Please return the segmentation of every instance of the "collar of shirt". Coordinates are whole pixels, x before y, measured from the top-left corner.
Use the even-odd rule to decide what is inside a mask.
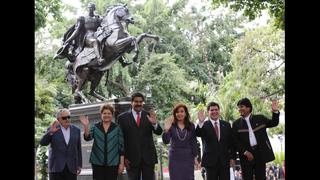
[[[63,131],[69,131],[70,130],[70,126],[67,127],[69,128],[64,128],[62,125],[61,128]]]
[[[217,123],[218,128],[220,124],[220,120],[219,119],[215,120],[212,120],[210,117],[210,120],[213,126],[215,125],[215,122],[217,122]]]
[[[251,117],[251,113],[249,113],[249,115],[244,118],[245,120],[249,121],[250,117]]]
[[[70,139],[70,125],[66,130],[62,125],[61,128],[66,144],[68,144]]]
[[[134,117],[135,121],[137,119],[137,115],[138,111],[137,113],[134,109],[132,109],[132,113]],[[140,115],[140,119],[141,117],[141,111],[139,113]]]

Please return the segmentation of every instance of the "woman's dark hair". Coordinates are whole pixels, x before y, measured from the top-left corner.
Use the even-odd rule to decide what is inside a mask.
[[[186,105],[182,103],[179,103],[175,105],[175,108],[174,106],[172,113],[173,111],[173,118],[174,116],[173,124],[177,126],[177,120],[178,122],[176,115],[176,114],[178,110],[178,109],[182,107],[184,110],[186,114],[186,116],[184,120],[184,123],[185,127],[188,131],[191,130],[193,124],[190,120],[190,115],[188,111],[188,109]]]

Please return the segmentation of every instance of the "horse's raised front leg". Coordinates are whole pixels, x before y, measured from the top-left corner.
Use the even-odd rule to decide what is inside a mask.
[[[134,46],[135,44],[135,53],[136,53],[133,58],[133,61],[136,62],[137,62],[137,58],[139,53],[138,46],[143,39],[146,38],[151,38],[156,40],[157,42],[159,39],[160,38],[156,35],[149,34],[145,33],[140,34],[138,37],[137,36]]]
[[[137,44],[139,44],[141,41],[142,40],[145,38],[151,38],[156,40],[157,41],[160,39],[159,36],[145,33],[143,33],[139,35],[136,39]]]
[[[125,38],[124,38],[116,41],[114,46],[118,52],[126,52],[130,53],[133,50],[135,54],[133,58],[133,61],[136,62],[138,54],[139,53],[137,41],[135,37],[134,36],[130,36]],[[126,65],[128,64],[123,64]]]

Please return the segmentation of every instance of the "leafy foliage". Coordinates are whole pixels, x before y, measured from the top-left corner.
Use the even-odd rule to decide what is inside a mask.
[[[35,31],[39,30],[41,27],[45,27],[47,21],[48,15],[50,15],[56,20],[61,20],[61,10],[60,12],[61,6],[61,0],[36,0],[35,3]]]
[[[270,99],[280,98],[284,97],[284,36],[283,31],[274,29],[271,27],[262,27],[251,31],[246,32],[246,35],[238,41],[236,46],[233,50],[231,63],[233,71],[228,74],[219,88],[216,99],[217,101],[222,103],[223,114],[226,119],[233,120],[237,117],[236,102],[243,97],[247,97],[252,100],[254,112],[268,115],[270,118]]]
[[[190,93],[189,82],[187,82],[185,75],[186,75],[185,71],[177,66],[174,62],[175,61],[174,57],[167,53],[163,54],[151,55],[150,60],[144,64],[141,71],[137,77],[134,81],[134,84],[138,84],[136,85],[135,90],[143,92],[145,88],[148,83],[152,85],[152,96],[157,106],[158,111],[157,113],[160,120],[163,120],[169,116],[174,105],[179,102],[186,102],[188,98],[188,94]]]
[[[234,1],[226,0],[212,0],[212,2],[214,6],[218,6],[222,4],[231,6],[229,7],[237,11],[242,10],[243,10],[245,16],[249,17],[250,21],[261,15],[261,11],[265,9],[268,9],[270,14],[276,19],[275,22],[275,26],[280,29],[284,30],[285,26],[285,1],[283,0],[262,0],[264,1],[258,0],[232,0]]]

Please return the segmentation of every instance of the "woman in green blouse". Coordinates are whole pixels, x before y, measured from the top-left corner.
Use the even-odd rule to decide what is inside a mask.
[[[114,113],[114,109],[111,105],[105,104],[100,107],[101,121],[90,126],[89,130],[89,121],[87,116],[81,115],[80,117],[80,121],[83,126],[84,134],[84,139],[87,141],[94,140],[90,157],[90,163],[92,164],[93,176],[93,180],[106,180],[104,179],[116,180],[118,175],[122,173],[124,169],[124,146],[122,130],[120,128],[116,123],[112,122],[112,118]]]

